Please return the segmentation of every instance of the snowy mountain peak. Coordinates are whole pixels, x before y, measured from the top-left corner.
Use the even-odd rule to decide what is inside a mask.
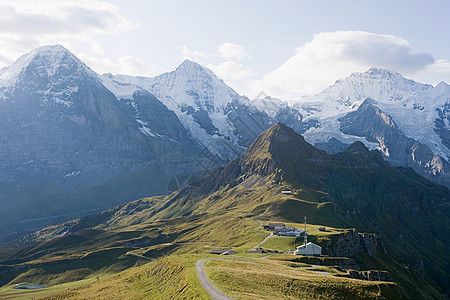
[[[351,106],[362,101],[368,97],[372,98],[378,101],[387,102],[408,100],[414,97],[417,93],[432,89],[434,87],[428,84],[424,84],[405,78],[401,74],[387,70],[378,68],[372,68],[363,73],[353,73],[344,79],[336,81],[337,82],[314,97],[327,102],[336,101],[346,106]]]
[[[53,55],[60,53],[69,53],[71,52],[61,45],[57,44],[53,45],[45,45],[37,48],[31,51],[31,53],[48,54],[55,56]]]
[[[450,88],[450,84],[449,86],[446,82],[442,81],[438,83],[435,87],[436,90],[448,90]]]
[[[22,56],[15,62],[1,73],[0,78],[2,81],[0,86],[14,85],[16,81],[21,79],[28,69],[33,69],[33,75],[35,79],[40,78],[45,78],[51,80],[59,75],[69,75],[73,76],[75,72],[80,74],[83,73],[98,79],[96,72],[93,71],[67,49],[60,45],[47,45],[35,49],[28,53]]]
[[[219,84],[225,85],[221,79],[220,79],[209,69],[196,62],[186,59],[170,74],[172,74],[180,78],[184,78],[186,80],[191,82],[200,80],[204,82],[208,81],[214,84],[218,83]]]
[[[175,71],[209,71],[209,70],[198,63],[190,60],[189,59],[185,59],[176,69]]]
[[[388,78],[394,76],[398,76],[402,77],[399,73],[390,71],[390,70],[380,68],[376,68],[374,67],[361,74],[374,78]]]
[[[27,99],[36,99],[42,105],[53,105],[69,107],[73,105],[73,95],[77,93],[81,83],[88,80],[97,84],[101,84],[99,76],[68,50],[60,45],[50,45],[37,48],[22,56],[15,62],[0,74],[0,99],[8,98],[18,94],[25,94]]]

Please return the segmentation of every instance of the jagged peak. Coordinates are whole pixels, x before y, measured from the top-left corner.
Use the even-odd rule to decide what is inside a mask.
[[[312,145],[305,141],[302,135],[298,134],[291,128],[280,122],[278,122],[258,136],[246,151],[247,157],[255,157],[255,153],[257,157],[269,157],[276,158],[278,161],[283,160],[289,161],[292,157],[293,161],[307,157],[316,156],[327,156],[324,152],[316,148]]]
[[[281,122],[277,122],[268,129],[264,133],[270,136],[285,135],[290,135],[294,134],[302,138],[302,136],[297,134],[294,130],[283,123]]]
[[[367,72],[361,73],[370,76],[376,77],[381,76],[392,76],[392,75],[404,77],[401,74],[387,69],[373,67],[366,71]]]
[[[331,160],[330,156],[323,151],[316,148],[312,145],[305,141],[305,139],[291,128],[282,123],[276,123],[271,127],[257,137],[240,158],[235,162],[230,163],[231,170],[235,170],[235,165],[238,164],[240,172],[247,175],[256,174],[262,176],[273,175],[282,180],[308,180],[308,185],[315,188],[319,186],[319,180],[308,175],[312,174],[320,176],[319,166],[324,166]]]
[[[95,76],[97,79],[97,74],[88,67],[85,64],[66,48],[58,44],[54,45],[46,45],[34,49],[28,53],[23,55],[4,71],[1,75],[2,84],[9,83],[14,83],[23,71],[34,62],[39,61],[47,71],[48,75],[52,75],[58,67],[62,66],[64,62],[70,62],[65,65],[74,65],[85,70],[90,76]]]
[[[31,51],[31,53],[50,53],[54,54],[59,53],[67,53],[72,54],[70,51],[61,45],[59,44],[55,44],[53,45],[46,45],[38,47]]]
[[[426,88],[432,87],[431,85],[427,84],[420,83],[413,80],[405,77],[401,74],[395,71],[377,67],[373,67],[364,72],[353,72],[347,77],[341,80],[337,80],[335,84],[338,84],[347,81],[358,80],[363,79],[376,80],[401,81],[407,83],[411,85],[418,85],[422,86]]]
[[[450,87],[446,82],[442,81],[438,83],[435,87],[436,90],[439,91],[445,91],[449,89]]]
[[[375,67],[373,67],[364,72],[354,72],[350,74],[351,75],[347,77],[342,80],[338,80],[337,82],[348,80],[364,78],[367,79],[391,79],[409,80],[399,73],[391,70]]]
[[[260,147],[262,142],[270,144],[270,143],[287,142],[297,140],[301,140],[305,143],[307,143],[302,136],[298,134],[291,128],[280,122],[273,125],[268,129],[261,134],[249,148],[253,146]],[[256,142],[259,140],[261,142]]]
[[[213,71],[202,65],[201,64],[191,60],[187,59],[185,59],[172,73],[177,75],[178,76],[186,77],[188,78],[205,77],[205,76],[211,80],[218,82],[220,82],[220,84],[225,84],[222,79],[218,78],[214,73]]]
[[[205,72],[212,73],[212,71],[198,63],[188,59],[185,59],[175,70],[175,72],[185,71],[192,72]]]
[[[367,97],[363,102],[361,105],[361,106],[366,105],[372,104],[370,105],[372,105],[376,103],[377,102],[373,99],[369,97]]]

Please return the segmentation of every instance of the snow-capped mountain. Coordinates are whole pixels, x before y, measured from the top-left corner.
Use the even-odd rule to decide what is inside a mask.
[[[167,189],[167,180],[174,174],[194,171],[193,164],[208,153],[200,153],[201,148],[181,123],[175,113],[148,92],[142,90],[134,92],[129,99],[119,101],[103,84],[99,76],[65,48],[57,45],[41,47],[23,56],[1,74],[0,90],[0,201],[2,208],[0,212],[0,232],[34,227],[38,221],[47,222],[62,221],[54,216],[69,218],[92,209],[109,207],[144,196],[165,193]]]
[[[305,120],[317,120],[321,125],[304,132],[305,138],[310,142],[327,149],[327,142],[332,138],[346,144],[359,140],[371,148],[377,148],[383,153],[386,159],[395,165],[410,166],[423,175],[449,186],[450,182],[448,175],[448,160],[450,156],[449,139],[450,128],[448,120],[448,109],[450,101],[450,87],[443,82],[435,87],[408,79],[397,73],[381,69],[373,68],[363,73],[355,73],[344,79],[340,80],[317,95],[304,97],[290,104],[295,107],[305,116]],[[393,138],[393,134],[386,134],[394,129],[402,138]],[[379,123],[377,129],[372,121],[380,117],[383,122]],[[365,117],[357,120],[349,119],[364,113]]]
[[[77,92],[78,88],[79,78],[84,77],[96,82],[100,82],[99,76],[76,57],[60,45],[40,47],[22,56],[13,64],[9,67],[2,70],[0,74],[0,99],[3,98],[14,96],[16,92],[21,93],[15,89],[22,89],[24,92],[37,93],[41,96],[39,101],[43,104],[49,101],[58,104],[69,106],[73,103],[69,100],[71,95]]]
[[[233,159],[247,147],[256,136],[266,129],[272,124],[272,120],[265,111],[259,110],[251,105],[249,99],[237,93],[220,79],[210,70],[190,60],[186,60],[173,71],[152,78],[105,74],[102,77],[104,85],[114,92],[118,99],[129,98],[133,91],[139,89],[144,89],[150,92],[166,105],[170,110],[174,111],[182,123],[190,132],[193,137],[213,153],[225,160]]]
[[[120,98],[126,98],[136,89],[145,89],[151,92],[176,114],[184,126],[191,132],[192,136],[211,151],[226,160],[232,158],[251,142],[251,140],[270,125],[276,122],[283,122],[305,136],[309,142],[330,152],[343,151],[347,145],[357,141],[364,142],[370,149],[379,149],[392,164],[411,167],[421,174],[450,187],[450,179],[447,168],[450,155],[449,144],[449,114],[449,86],[443,83],[435,87],[408,79],[397,73],[377,68],[373,68],[363,73],[355,73],[344,79],[340,80],[317,95],[306,96],[294,102],[288,102],[269,97],[250,101],[227,86],[208,69],[192,61],[185,61],[174,71],[151,78],[107,74],[102,77],[104,84]],[[365,110],[366,117],[375,120],[381,115],[384,119],[383,123],[387,128],[373,128],[374,123],[366,122],[366,132],[357,134],[349,129],[351,121],[346,117],[343,130],[342,117],[353,116],[368,98],[372,99],[367,104],[377,109]],[[393,127],[403,139],[395,139],[390,135],[386,135]],[[388,130],[389,122],[388,118],[396,125]],[[354,127],[362,128],[364,124],[354,124]],[[373,115],[367,116],[368,111]]]
[[[307,96],[290,103],[270,97],[253,100],[239,94],[229,87],[210,70],[194,62],[186,60],[174,70],[152,78],[110,74],[98,75],[64,47],[57,45],[38,48],[23,56],[11,66],[0,70],[0,205],[0,231],[34,228],[87,213],[92,209],[103,208],[140,197],[167,192],[170,178],[174,175],[213,168],[239,156],[258,135],[277,122],[282,122],[305,136],[307,141],[329,152],[342,151],[353,141],[361,141],[372,149],[379,149],[393,165],[411,167],[419,173],[450,187],[450,87],[443,82],[435,87],[408,80],[397,73],[379,69],[371,69],[364,73],[356,73],[337,82],[317,95]]]

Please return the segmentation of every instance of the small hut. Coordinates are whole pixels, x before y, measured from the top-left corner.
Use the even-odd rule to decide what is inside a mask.
[[[308,242],[308,243],[298,246],[296,251],[294,251],[294,255],[298,255],[315,256],[320,256],[322,253],[322,247],[318,245],[311,242]]]

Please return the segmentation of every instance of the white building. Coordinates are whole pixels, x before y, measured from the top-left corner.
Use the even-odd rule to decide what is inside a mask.
[[[322,247],[313,243],[309,242],[308,243],[298,246],[296,251],[294,251],[294,255],[299,255],[316,256],[320,256],[322,252]]]

